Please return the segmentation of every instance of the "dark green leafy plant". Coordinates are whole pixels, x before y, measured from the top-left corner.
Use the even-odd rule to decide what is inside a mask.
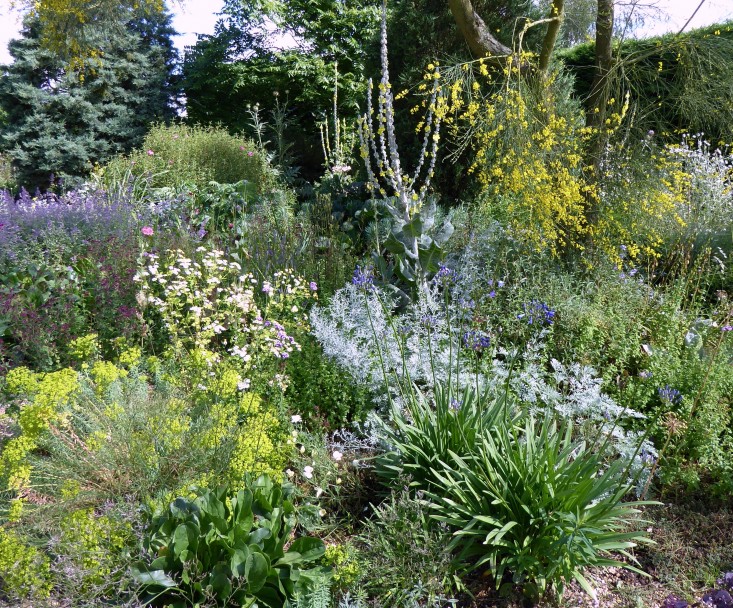
[[[300,354],[289,363],[288,370],[291,379],[286,395],[289,407],[292,411],[302,415],[310,428],[317,428],[320,424],[326,429],[332,430],[342,428],[355,421],[361,422],[373,407],[367,390],[355,382],[346,371],[331,359],[325,356],[313,337],[309,335],[298,337],[301,348]]]
[[[155,606],[226,605],[267,608],[289,608],[295,593],[304,593],[312,582],[328,574],[328,570],[316,565],[325,552],[324,543],[318,538],[302,537],[290,542],[296,522],[295,508],[290,499],[294,487],[276,483],[266,476],[261,476],[246,488],[235,493],[224,488],[203,491],[194,499],[178,498],[161,514],[153,518],[143,546],[152,560],[137,562],[133,575],[141,585],[147,602]]]
[[[499,588],[510,572],[512,583],[520,585],[526,595],[536,600],[552,588],[561,596],[565,582],[574,579],[591,595],[596,595],[582,572],[586,567],[609,566],[622,567],[644,574],[636,566],[611,558],[612,551],[636,562],[628,550],[640,543],[651,542],[642,531],[636,530],[639,507],[653,503],[640,501],[627,503],[621,501],[632,490],[628,480],[628,464],[620,459],[605,465],[605,444],[573,440],[572,422],[559,423],[548,412],[538,424],[533,415],[526,415],[520,431],[499,418],[497,426],[481,429],[474,453],[465,458],[451,452],[450,459],[431,472],[441,486],[427,492],[434,518],[455,530],[450,547],[458,551],[457,558],[468,571],[490,568]]]
[[[203,237],[204,233],[215,231],[222,234],[232,230],[239,235],[242,227],[237,225],[237,220],[247,210],[247,206],[254,196],[254,188],[246,179],[233,183],[222,184],[213,181],[200,188],[192,187],[190,192],[194,195],[189,198],[189,224],[193,227],[199,226],[202,231],[198,233]]]

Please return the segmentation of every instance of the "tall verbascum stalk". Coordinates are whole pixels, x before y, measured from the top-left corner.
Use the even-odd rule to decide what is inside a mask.
[[[403,170],[396,136],[394,102],[388,66],[386,16],[386,3],[383,3],[381,30],[381,60],[382,72],[375,109],[373,97],[374,84],[370,79],[367,91],[367,110],[358,123],[361,155],[364,159],[370,191],[383,199],[382,203],[394,220],[394,228],[384,247],[398,259],[393,273],[412,289],[427,290],[427,275],[437,269],[437,261],[441,256],[440,246],[452,235],[453,228],[449,223],[445,224],[438,235],[431,237],[427,234],[434,227],[435,204],[426,204],[426,198],[434,172],[440,137],[440,125],[448,110],[448,104],[441,94],[440,71],[433,64],[429,64],[426,79],[432,82],[424,119],[419,124],[418,131],[423,133],[422,148],[413,174]]]
[[[356,134],[351,130],[347,129],[346,120],[339,120],[338,107],[338,63],[334,64],[334,87],[332,117],[333,127],[333,139],[331,136],[328,118],[319,125],[322,148],[326,169],[332,173],[346,175],[351,170],[350,161],[355,145]]]

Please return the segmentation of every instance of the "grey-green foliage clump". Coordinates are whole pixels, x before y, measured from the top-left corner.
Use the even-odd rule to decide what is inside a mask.
[[[372,517],[366,521],[359,537],[359,551],[360,575],[356,585],[360,598],[342,600],[343,606],[410,607],[425,606],[433,608],[451,605],[449,597],[462,588],[461,582],[455,574],[456,569],[446,539],[447,528],[430,520],[429,512],[421,502],[404,489],[396,491],[375,509]]]
[[[141,141],[151,122],[169,120],[174,115],[171,104],[174,92],[172,73],[176,57],[171,38],[170,14],[145,18],[134,18],[122,26],[114,38],[97,42],[102,52],[80,73],[69,69],[62,59],[42,46],[40,25],[37,19],[26,18],[20,38],[10,42],[9,51],[15,62],[5,67],[5,75],[0,82],[0,106],[7,114],[7,120],[0,128],[0,149],[13,159],[18,184],[30,189],[48,187],[51,174],[69,181],[78,180],[89,174],[95,163],[102,163],[114,155],[128,150]]]

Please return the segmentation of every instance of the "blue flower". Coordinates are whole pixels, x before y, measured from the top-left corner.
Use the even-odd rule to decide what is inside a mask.
[[[422,316],[420,320],[422,325],[426,327],[433,327],[437,325],[437,317],[433,315],[427,314]]]
[[[518,319],[526,321],[528,325],[551,325],[554,320],[556,312],[546,304],[537,300],[532,300],[532,301],[523,305],[524,313],[517,315]]]
[[[476,305],[474,300],[469,298],[465,298],[461,297],[458,303],[460,309],[466,311],[474,309]]]
[[[433,278],[433,282],[437,284],[441,284],[445,285],[451,283],[455,281],[457,277],[457,273],[452,269],[446,266],[442,263],[440,263],[439,268],[437,272]]]
[[[363,269],[357,264],[352,278],[352,282],[356,287],[365,291],[372,291],[374,287],[374,279],[373,270],[370,266]]]
[[[682,400],[682,396],[679,390],[673,388],[669,385],[665,385],[665,387],[656,389],[660,398],[670,404],[675,405],[679,404]]]
[[[465,347],[475,351],[479,351],[488,348],[491,342],[490,336],[487,335],[475,330],[469,330],[463,333],[463,343]]]

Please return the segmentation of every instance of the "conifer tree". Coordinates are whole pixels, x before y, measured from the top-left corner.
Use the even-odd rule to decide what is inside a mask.
[[[8,45],[15,62],[4,67],[0,87],[0,108],[7,113],[7,121],[0,129],[0,150],[5,151],[13,160],[19,184],[29,188],[48,187],[51,174],[73,182],[87,174],[95,163],[103,163],[113,155],[126,151],[139,144],[151,122],[170,120],[174,113],[172,103],[176,94],[174,72],[176,57],[171,38],[174,33],[167,14],[143,14],[127,23],[116,37],[107,37],[100,32],[98,55],[86,65],[82,72],[74,71],[60,55],[41,44],[42,28],[38,18],[27,16],[20,37]]]

